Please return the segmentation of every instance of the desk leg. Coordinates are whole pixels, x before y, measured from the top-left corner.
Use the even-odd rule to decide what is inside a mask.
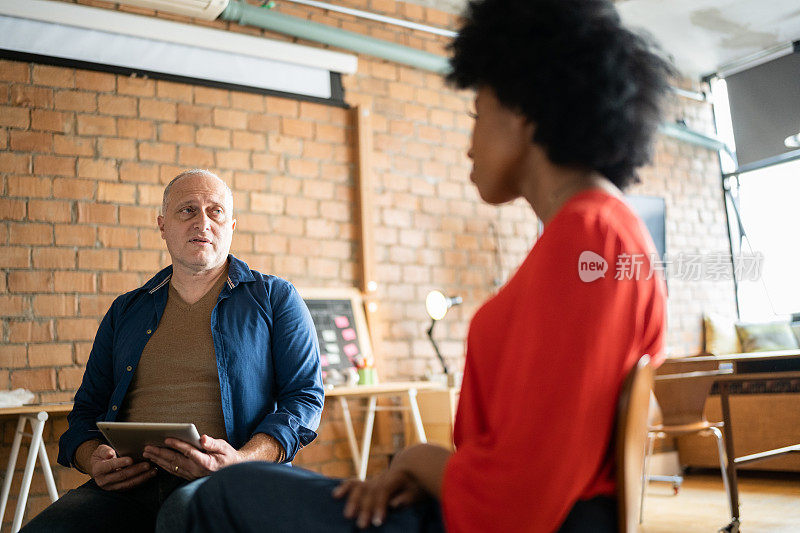
[[[358,472],[360,467],[361,459],[360,455],[349,408],[346,398],[340,396],[339,401],[345,423],[345,428],[352,457],[355,471]]]
[[[364,480],[366,476],[373,429],[376,410],[377,395],[372,395],[369,398],[364,430],[361,455],[361,463],[358,472],[359,479]]]
[[[7,504],[20,447],[23,434],[25,427],[26,419],[24,415],[20,415],[17,427],[12,444],[2,490],[2,494],[0,497],[0,525],[2,522]]]
[[[409,403],[414,423],[417,436],[420,443],[426,443],[427,441],[425,432],[420,413],[417,400],[417,389],[409,389],[408,391]]]
[[[35,417],[31,416],[26,417],[32,426],[32,439],[29,450],[18,498],[17,505],[11,531],[16,533],[21,527],[27,501],[31,482],[36,462],[37,456],[42,445],[42,438],[44,426],[49,414],[45,412],[40,412]]]
[[[54,479],[48,456],[47,455],[46,448],[42,439],[40,442],[39,451],[40,464],[44,475],[46,484],[51,501],[51,502],[55,502],[59,497],[56,485]]]
[[[724,424],[723,429],[727,459],[727,469],[728,485],[730,489],[730,503],[732,515],[730,524],[726,527],[721,529],[721,531],[732,532],[738,532],[740,520],[739,509],[739,500],[734,448],[733,435],[729,402],[728,388],[728,384],[723,382],[719,382],[719,389],[723,420]]]

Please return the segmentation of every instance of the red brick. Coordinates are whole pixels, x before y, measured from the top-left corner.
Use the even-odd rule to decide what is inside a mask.
[[[262,170],[266,172],[274,172],[283,170],[282,159],[278,156],[279,155],[261,152],[254,152],[252,155],[252,165],[254,170]]]
[[[230,93],[231,103],[231,107],[256,112],[264,112],[264,98],[262,95],[243,92],[233,91]]]
[[[266,136],[262,134],[245,132],[246,131],[233,131],[233,146],[235,149],[261,151],[265,150],[266,146]]]
[[[213,167],[215,162],[213,151],[206,149],[198,148],[191,146],[180,146],[178,150],[178,163],[188,167],[197,167],[204,168]]]
[[[47,367],[71,365],[73,363],[72,348],[72,344],[32,344],[28,346],[28,363],[30,367]]]
[[[302,151],[302,140],[283,135],[271,135],[268,139],[268,146],[269,150],[275,153],[280,153],[286,155],[301,155]]]
[[[160,253],[155,251],[132,251],[122,250],[122,270],[126,271],[141,272],[154,272],[160,269]]]
[[[159,169],[156,165],[150,164],[144,164],[136,162],[123,162],[120,166],[119,174],[121,182],[144,182],[157,183],[159,180]]]
[[[24,344],[12,345],[5,344],[0,346],[0,366],[8,368],[21,368],[27,366],[26,348]]]
[[[55,111],[36,109],[31,110],[31,129],[35,130],[48,131],[62,133],[73,133],[76,129],[76,120],[74,114]]]
[[[163,187],[160,185],[146,185],[142,184],[137,186],[138,192],[138,204],[144,206],[161,206],[163,199]]]
[[[116,161],[112,159],[98,159],[82,157],[78,159],[78,177],[85,179],[93,179],[111,181],[117,181],[119,177]]]
[[[119,137],[130,138],[140,140],[155,139],[155,127],[153,123],[149,121],[138,119],[119,118],[118,123]]]
[[[196,135],[196,143],[201,146],[206,146],[224,148],[230,148],[231,144],[231,136],[230,131],[224,129],[207,127],[198,128]]]
[[[54,274],[54,288],[55,292],[73,293],[92,293],[96,292],[96,273],[65,271],[56,271]]]
[[[139,144],[139,156],[141,160],[163,162],[171,163],[175,161],[176,155],[176,146],[172,144],[160,143],[143,143],[145,142]]]
[[[118,75],[117,80],[117,92],[120,94],[138,96],[153,96],[155,92],[155,84],[153,80],[139,77]]]
[[[281,195],[257,193],[251,193],[250,206],[251,210],[258,212],[266,213],[279,214],[283,213],[285,198]]]
[[[30,123],[30,110],[20,107],[0,106],[0,126],[4,126],[23,129],[29,127]]]
[[[122,117],[135,117],[137,114],[137,99],[133,97],[120,96],[114,95],[107,95],[103,94],[98,96],[98,112],[101,114]]]
[[[195,129],[193,126],[184,124],[160,124],[158,128],[159,133],[158,136],[159,140],[169,142],[184,144],[193,144],[195,137]]]
[[[195,96],[194,100],[196,104],[205,104],[223,106],[229,106],[229,92],[225,90],[213,88],[201,87],[194,87]]]
[[[54,146],[54,153],[61,155],[94,156],[94,139],[74,136],[70,135],[59,135],[53,136]]]
[[[77,311],[77,303],[75,295],[69,295],[57,294],[51,295],[36,295],[33,299],[33,309],[36,317],[65,316],[74,316]]]
[[[144,118],[153,119],[158,121],[169,122],[174,122],[177,117],[177,107],[175,103],[166,101],[159,100],[141,99],[139,103],[139,117]]]
[[[102,138],[98,140],[98,154],[102,157],[117,159],[135,159],[137,155],[136,142],[130,139],[108,138]]]
[[[5,149],[9,147],[8,146],[8,131],[5,129],[0,129],[0,149],[6,150]],[[2,90],[1,88],[0,91]]]
[[[96,186],[96,182],[92,180],[87,180],[67,178],[54,178],[52,185],[53,196],[59,198],[82,199],[92,199],[94,196],[94,191]]]
[[[41,248],[37,248],[33,250],[33,267],[39,269],[66,269],[75,268],[76,262],[76,251],[72,248],[45,247]]]
[[[214,109],[213,117],[214,125],[231,129],[246,129],[248,116],[246,112],[237,110],[216,108],[218,109]]]
[[[249,131],[262,132],[278,132],[280,128],[280,117],[263,114],[249,114],[247,128]]]
[[[77,341],[92,340],[97,332],[98,320],[91,318],[62,318],[57,319],[56,328],[59,341]]]
[[[21,220],[25,218],[26,214],[26,202],[21,200],[15,200],[4,198],[0,198],[0,220]]]
[[[10,88],[11,103],[15,106],[22,107],[45,108],[52,108],[54,101],[54,93],[52,89],[41,87],[15,85]]]
[[[210,125],[212,122],[212,109],[208,107],[184,104],[178,104],[177,109],[177,119],[179,123],[186,123],[200,125]]]
[[[7,152],[0,152],[0,172],[19,173],[28,173],[32,171],[31,156],[27,154],[18,154]]]
[[[115,90],[116,84],[116,75],[109,73],[81,70],[75,70],[75,77],[76,87],[80,89],[86,89],[101,92],[111,92]]]
[[[19,370],[13,371],[10,375],[11,388],[25,388],[35,392],[47,390],[56,390],[56,378],[55,369],[51,368],[43,368],[32,370]]]
[[[96,239],[96,229],[88,226],[81,226],[69,224],[59,224],[55,226],[55,240],[57,245],[68,246],[94,246]]]
[[[290,175],[307,178],[317,178],[320,176],[319,163],[302,159],[293,159],[288,162],[288,172]]]
[[[138,233],[136,229],[117,227],[113,226],[109,227],[104,226],[98,228],[98,239],[102,247],[113,248],[137,248],[138,244]]]
[[[139,275],[134,273],[122,272],[103,272],[100,278],[100,293],[119,295],[134,289],[140,285],[139,280]],[[104,308],[100,313],[94,314],[101,314],[105,312]],[[82,314],[86,314],[83,310],[83,303],[82,306]],[[89,304],[87,301],[87,311]],[[106,304],[105,308],[109,308]]]
[[[9,244],[22,244],[31,245],[52,244],[53,240],[53,226],[50,224],[26,222],[27,223],[13,222],[9,224]]]
[[[139,240],[140,240],[139,248],[147,250],[164,250],[164,243],[155,224],[149,228],[139,230],[140,232]]]
[[[28,205],[28,218],[31,220],[37,220],[55,222],[66,222],[70,221],[72,216],[71,203],[66,201],[29,200]]]
[[[30,266],[30,253],[28,247],[18,247],[0,246],[0,268],[26,268]]]
[[[10,292],[38,292],[49,291],[52,284],[53,277],[51,272],[43,271],[11,271],[8,275],[8,287]]]
[[[0,309],[2,309],[5,317],[17,316],[26,314],[28,307],[27,298],[21,296],[9,295],[0,295]]]
[[[22,62],[7,60],[0,60],[0,80],[7,81],[26,82],[30,82],[30,64],[27,62]]]
[[[77,115],[77,132],[81,135],[100,135],[115,136],[117,133],[117,123],[115,118],[103,116]]]
[[[77,204],[77,221],[82,224],[85,223],[90,223],[112,224],[117,223],[118,219],[117,214],[118,206],[113,204],[91,203],[84,203],[82,202]],[[101,197],[100,189],[98,191],[98,200],[105,200]],[[99,187],[111,185],[118,185],[102,183]]]
[[[84,270],[111,270],[118,271],[120,266],[119,257],[119,251],[115,250],[106,250],[102,249],[94,250],[78,250],[78,268]]]
[[[74,69],[65,67],[60,67],[37,64],[33,64],[33,82],[38,85],[69,88],[74,87],[75,83]]]
[[[287,117],[297,117],[299,114],[299,109],[298,102],[295,100],[276,97],[267,97],[266,102],[266,109],[268,113],[275,114]]]
[[[149,207],[123,206],[125,205],[119,207],[120,224],[124,226],[152,227],[156,227],[156,220],[158,209]]]
[[[156,80],[156,92],[158,97],[188,102],[192,101],[193,88],[191,85],[160,80]]]
[[[54,99],[54,107],[58,110],[85,112],[95,112],[97,109],[97,99],[95,93],[91,93],[82,91],[56,91]]]
[[[10,144],[12,150],[39,152],[48,152],[52,150],[53,143],[52,134],[43,132],[25,131],[12,131],[10,133]]]
[[[225,169],[248,170],[251,168],[250,156],[249,152],[229,150],[225,150],[216,152],[216,166]]]
[[[281,133],[293,137],[298,137],[304,139],[311,139],[314,135],[314,123],[302,120],[285,117],[281,119]]]
[[[33,169],[35,174],[40,175],[50,175],[70,177],[75,177],[75,157],[60,156],[42,155],[36,155],[33,159]]]
[[[69,367],[67,368],[58,368],[58,384],[60,389],[65,390],[75,390],[80,386],[84,373],[84,367]]]
[[[132,290],[138,286],[138,275],[134,274],[124,274],[127,276],[133,276],[133,283],[122,290],[116,291],[109,295],[83,295],[79,297],[79,311],[81,316],[89,316],[100,317],[104,315],[110,307],[114,299],[120,294]],[[103,279],[107,276],[115,274],[101,273],[101,292],[106,292],[102,290],[103,283]],[[76,350],[76,354],[80,354],[84,350]],[[87,356],[91,345],[86,351]],[[80,363],[81,361],[75,361]]]

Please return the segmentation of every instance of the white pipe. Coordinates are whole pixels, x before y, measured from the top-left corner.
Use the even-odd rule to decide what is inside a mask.
[[[289,2],[306,5],[328,10],[352,15],[361,18],[382,22],[389,24],[408,28],[448,37],[455,37],[457,32],[404,20],[355,9],[333,5],[328,3],[314,0],[284,0]]]

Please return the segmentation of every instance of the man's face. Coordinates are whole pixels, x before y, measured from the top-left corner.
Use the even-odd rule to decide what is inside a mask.
[[[232,234],[237,222],[232,218],[233,200],[224,184],[216,177],[204,174],[188,175],[174,183],[167,199],[167,204],[163,214],[157,218],[162,237],[165,241],[174,265],[183,267],[193,272],[199,272],[215,268],[225,262],[231,246]]]

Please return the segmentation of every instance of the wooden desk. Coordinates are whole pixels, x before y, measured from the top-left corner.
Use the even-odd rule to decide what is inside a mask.
[[[442,388],[440,384],[429,382],[395,382],[370,385],[336,387],[325,391],[326,397],[337,397],[342,411],[349,445],[355,469],[358,476],[362,480],[366,478],[367,468],[374,424],[375,412],[380,411],[407,409],[402,407],[377,407],[377,397],[407,397],[416,433],[417,439],[423,443],[427,441],[416,397],[418,390]],[[368,402],[360,451],[356,438],[349,406],[347,400],[350,398],[366,398]]]
[[[693,363],[704,364],[713,363],[717,366],[722,363],[733,363],[734,373],[719,376],[715,381],[718,385],[724,425],[723,430],[727,459],[727,471],[733,517],[732,522],[720,531],[739,532],[739,501],[736,468],[741,465],[769,459],[786,454],[800,452],[800,443],[793,445],[739,457],[735,455],[729,398],[731,383],[744,383],[767,380],[774,381],[786,381],[800,379],[800,371],[752,373],[740,373],[736,371],[739,363],[750,361],[770,361],[784,359],[800,358],[800,350],[785,350],[783,351],[730,354],[715,356],[699,356],[667,359],[661,369],[668,370],[671,364],[688,365]]]
[[[11,531],[15,533],[20,529],[27,501],[36,460],[38,454],[50,498],[53,502],[59,499],[51,468],[42,437],[45,423],[49,417],[49,413],[70,413],[73,406],[72,402],[62,404],[34,404],[15,407],[0,408],[0,418],[18,418],[18,423],[12,445],[0,499],[0,525],[2,522],[9,495],[21,443],[22,436],[31,436],[31,442],[19,492]],[[26,422],[30,422],[32,430],[29,435],[24,432]]]

